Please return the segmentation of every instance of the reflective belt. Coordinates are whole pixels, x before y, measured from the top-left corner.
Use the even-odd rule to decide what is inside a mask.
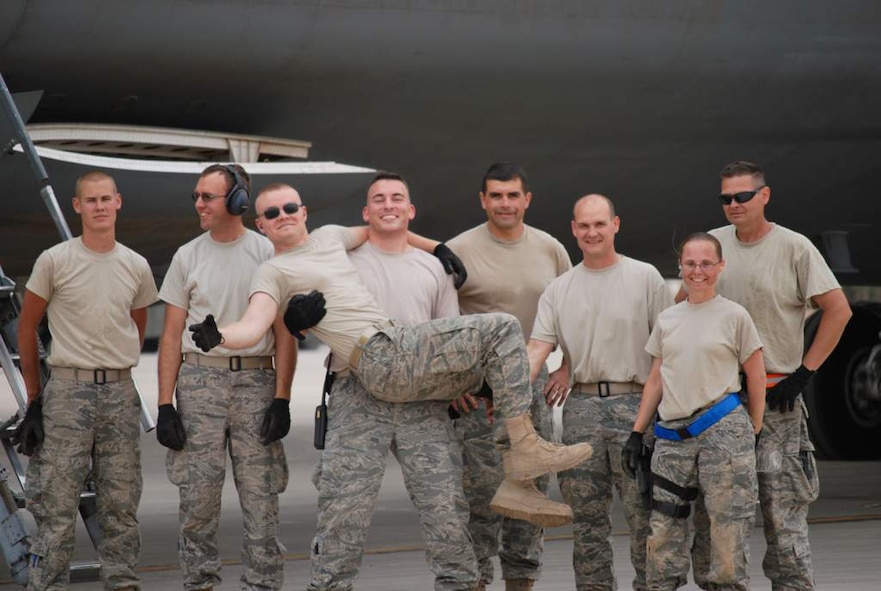
[[[740,401],[738,393],[730,393],[712,406],[703,414],[685,427],[677,429],[670,429],[663,427],[656,423],[654,426],[654,432],[656,436],[666,440],[680,441],[698,436],[720,420],[735,408],[740,405]]]
[[[774,373],[768,373],[766,377],[766,389],[770,389],[777,385],[780,382],[787,378],[790,374]]]

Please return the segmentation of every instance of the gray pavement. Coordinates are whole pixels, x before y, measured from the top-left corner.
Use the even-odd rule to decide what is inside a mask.
[[[878,550],[881,539],[881,462],[820,462],[821,498],[813,505],[811,534],[818,588],[834,590],[865,591],[881,589],[881,555]],[[312,413],[320,398],[323,349],[303,351],[294,384],[292,433],[284,440],[292,479],[281,500],[281,538],[288,551],[285,589],[304,589],[309,579],[308,550],[315,528],[316,492],[309,479],[318,454],[312,447]],[[432,578],[422,554],[418,517],[407,496],[397,464],[391,457],[368,539],[367,550],[357,588],[362,591],[432,590]],[[142,538],[141,569],[144,590],[182,588],[176,552],[178,499],[176,489],[167,480],[164,465],[165,454],[152,433],[142,435],[144,491],[140,512]],[[224,488],[220,538],[221,553],[225,561],[224,582],[216,591],[237,591],[240,571],[241,516],[233,483],[229,480]],[[546,544],[544,573],[535,590],[575,589],[571,563],[572,541],[568,527],[549,530]],[[629,589],[633,573],[628,561],[626,526],[621,512],[616,508],[613,518],[616,565],[620,589]],[[156,355],[145,355],[135,373],[141,390],[155,415],[156,385]],[[770,590],[770,583],[761,575],[760,564],[765,545],[759,528],[751,540],[753,589]],[[96,555],[82,527],[78,528],[75,560],[82,562],[94,561]],[[0,419],[12,413],[11,395],[0,386]],[[96,581],[74,583],[70,589],[84,591],[102,588]],[[3,566],[0,570],[0,589],[14,589]],[[497,580],[489,589],[503,590],[504,584]]]

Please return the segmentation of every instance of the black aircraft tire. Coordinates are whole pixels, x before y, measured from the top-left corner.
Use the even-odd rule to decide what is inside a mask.
[[[866,356],[871,347],[879,342],[878,334],[881,329],[881,305],[864,303],[854,305],[852,317],[839,344],[817,373],[804,394],[809,414],[809,431],[820,458],[844,460],[869,460],[881,458],[881,408],[876,406],[867,411],[865,406],[860,407],[849,394],[849,379],[857,360]],[[806,343],[811,343],[822,313],[817,313],[809,319],[806,328]]]

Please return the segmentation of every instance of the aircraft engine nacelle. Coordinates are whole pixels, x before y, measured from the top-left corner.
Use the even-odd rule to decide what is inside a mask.
[[[809,431],[820,458],[832,459],[865,460],[881,458],[881,303],[871,302],[851,303],[853,315],[837,347],[817,373],[804,394],[809,414]],[[805,331],[806,343],[811,342],[819,324],[821,313],[817,312],[808,320]]]

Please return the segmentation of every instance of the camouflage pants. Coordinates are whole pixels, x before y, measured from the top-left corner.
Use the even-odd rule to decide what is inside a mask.
[[[746,411],[739,406],[699,436],[682,441],[656,440],[651,471],[683,487],[697,487],[703,495],[709,520],[709,533],[704,539],[708,540],[709,566],[706,577],[707,588],[743,591],[749,590],[749,541],[754,521],[757,492],[753,430]],[[650,517],[651,532],[648,539],[646,569],[648,588],[654,591],[670,591],[686,585],[689,564],[688,545],[688,520],[669,516],[654,509]],[[655,484],[653,491],[655,500],[682,505],[686,502]],[[664,422],[663,426],[673,429],[684,427],[691,419]]]
[[[328,405],[329,426],[318,477],[319,505],[317,532],[311,549],[312,579],[308,590],[339,591],[352,589],[360,567],[365,540],[385,470],[388,451],[392,450],[400,464],[409,495],[420,516],[427,560],[435,578],[435,590],[472,590],[477,580],[477,566],[465,524],[467,507],[462,490],[460,469],[452,459],[451,430],[445,402],[386,403],[371,397],[353,376],[336,380]]]
[[[470,507],[469,528],[478,562],[481,580],[490,584],[495,577],[491,557],[499,555],[503,579],[524,579],[537,580],[541,573],[544,529],[524,521],[506,518],[490,509],[490,501],[504,478],[504,473],[498,445],[507,443],[507,433],[500,420],[490,425],[486,412],[483,408],[464,414],[454,423],[461,444],[464,469],[464,491]],[[546,404],[542,391],[548,380],[548,370],[544,366],[533,387],[533,397],[530,413],[537,431],[549,441],[553,435],[552,409]],[[548,490],[550,477],[546,475],[537,480],[538,488],[544,492]]]
[[[183,363],[179,373],[177,387],[177,407],[187,434],[186,446],[180,451],[168,450],[166,464],[169,480],[179,488],[181,528],[179,542],[179,556],[184,579],[184,587],[187,591],[219,586],[221,565],[217,542],[227,449],[231,460],[233,475],[243,515],[243,533],[241,590],[280,590],[283,582],[284,549],[278,538],[278,495],[287,487],[288,469],[282,443],[278,440],[265,447],[259,440],[259,429],[276,390],[274,370],[246,370],[235,372],[225,369],[204,367]]]
[[[371,395],[386,402],[408,402],[430,400],[452,400],[473,389],[481,375],[493,390],[495,407],[503,417],[508,418],[528,413],[532,397],[529,382],[529,367],[521,329],[516,317],[506,314],[494,313],[439,319],[410,327],[397,326],[382,330],[366,343],[355,374]]]
[[[812,444],[809,439],[804,405],[800,401],[793,412],[783,413],[766,408],[762,434],[756,451],[759,493],[767,548],[763,563],[764,574],[772,581],[773,589],[782,591],[793,590],[806,591],[814,589],[813,572],[808,535],[807,519],[809,504],[818,497],[819,484]],[[708,561],[703,540],[696,535],[692,551],[696,584],[705,588]],[[706,522],[706,512],[700,498],[695,507],[695,524]]]
[[[564,500],[572,507],[574,516],[573,532],[574,544],[573,561],[577,591],[605,591],[618,589],[614,572],[612,548],[610,541],[612,529],[611,514],[614,487],[618,492],[630,530],[630,558],[636,573],[633,583],[633,590],[646,590],[646,544],[649,531],[649,511],[643,508],[636,481],[623,472],[621,465],[621,451],[630,434],[640,401],[639,394],[627,394],[602,398],[571,392],[563,409],[563,444],[587,442],[593,446],[593,456],[575,469],[562,472],[558,475]]]
[[[140,455],[140,401],[132,380],[96,385],[50,378],[42,394],[45,438],[32,472],[38,472],[31,488],[29,479],[27,495],[38,522],[38,536],[30,550],[38,564],[30,569],[28,589],[35,591],[67,589],[69,584],[69,566],[74,547],[75,529],[80,496],[90,468],[96,492],[97,518],[102,534],[98,549],[102,580],[106,589],[130,586],[139,587],[139,578],[135,573],[140,547],[137,510],[142,490]]]

